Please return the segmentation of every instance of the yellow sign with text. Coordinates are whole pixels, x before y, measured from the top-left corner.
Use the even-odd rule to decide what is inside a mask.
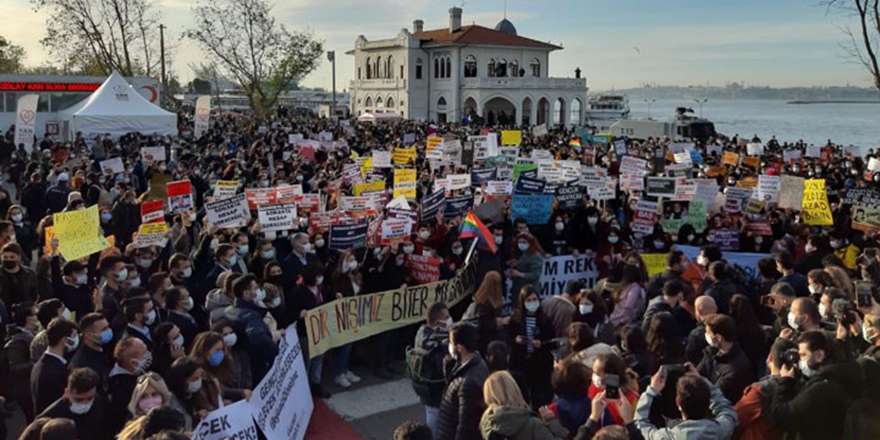
[[[667,264],[667,254],[654,253],[656,254],[642,254],[641,256],[647,268],[648,274],[651,277],[662,273],[665,271]]]
[[[522,132],[519,130],[503,130],[501,138],[501,144],[505,146],[520,146],[522,142]]]
[[[355,196],[359,196],[363,193],[385,191],[385,182],[386,181],[382,180],[370,182],[355,184],[353,190]]]
[[[108,248],[110,244],[102,235],[100,229],[98,206],[95,205],[87,209],[63,212],[54,214],[53,219],[55,236],[58,240],[59,246],[59,251],[67,261],[77,260]]]
[[[415,147],[411,148],[395,148],[392,152],[392,160],[394,165],[406,165],[410,163],[415,163],[417,155]]]
[[[394,173],[394,189],[393,198],[396,198],[402,195],[410,200],[414,200],[416,197],[416,169],[397,169]]]
[[[830,226],[834,223],[827,197],[825,179],[812,179],[804,181],[804,191],[801,214],[804,224],[808,225],[825,226]]]

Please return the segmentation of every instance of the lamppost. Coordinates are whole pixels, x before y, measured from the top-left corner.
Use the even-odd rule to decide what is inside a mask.
[[[648,119],[652,119],[651,110],[652,106],[656,101],[656,99],[652,99],[648,100],[649,99],[642,99],[647,103],[648,107]]]
[[[693,101],[699,105],[700,111],[699,115],[701,119],[703,115],[703,106],[708,100],[708,98],[705,98],[701,99],[693,99]]]
[[[335,62],[335,51],[328,51],[327,54],[328,59],[332,64],[332,92],[331,115],[331,121],[335,121],[336,115],[336,85]]]

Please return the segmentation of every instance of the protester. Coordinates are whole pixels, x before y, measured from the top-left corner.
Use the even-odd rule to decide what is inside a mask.
[[[569,434],[552,412],[542,407],[540,418],[532,415],[532,411],[520,392],[515,380],[508,372],[501,371],[494,373],[487,378],[483,386],[483,393],[487,409],[483,414],[480,423],[480,432],[484,440],[494,439],[498,436],[514,440],[521,439],[545,440],[550,439],[565,439]]]
[[[447,372],[448,383],[444,392],[439,409],[438,432],[437,440],[462,440],[480,438],[480,417],[483,411],[483,385],[488,375],[488,368],[477,349],[477,333],[475,328],[465,323],[455,323],[450,330],[449,351],[452,361],[447,364]]]

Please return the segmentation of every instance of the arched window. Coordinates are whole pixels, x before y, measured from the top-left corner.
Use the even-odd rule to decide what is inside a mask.
[[[448,56],[447,56],[445,61],[446,65],[446,78],[450,78],[451,76],[452,69],[451,68],[451,58]]]
[[[366,61],[366,73],[367,79],[372,79],[372,72],[371,59],[369,56]]]
[[[362,69],[363,68],[359,67],[357,69],[357,77],[359,80],[362,79]]]
[[[444,97],[440,97],[437,103],[437,106],[439,110],[445,110],[447,105],[447,103]]]
[[[540,77],[541,75],[541,66],[540,62],[537,58],[533,58],[530,63],[530,67],[531,71],[533,77]]]
[[[371,97],[368,96],[365,101],[365,106],[368,110],[373,106],[373,102]]]
[[[496,69],[496,64],[494,58],[490,58],[488,62],[487,70],[489,78],[490,77],[495,77]]]
[[[516,59],[512,60],[511,59],[509,66],[510,76],[514,77],[518,77],[520,76],[519,71],[519,66],[518,62]]]
[[[377,109],[381,109],[384,108],[384,102],[382,97],[377,97],[376,102],[376,107]]]
[[[440,66],[439,78],[446,78],[446,65],[445,60],[441,57],[439,60]]]
[[[386,78],[391,79],[393,76],[393,71],[394,73],[393,66],[393,61],[392,56],[389,56],[387,60],[386,77]]]
[[[415,76],[416,74],[416,79],[422,79],[423,71],[423,62],[421,58],[418,58],[416,64],[416,69]]]
[[[468,55],[465,60],[464,67],[464,77],[468,78],[477,77],[477,62],[476,58],[472,55]]]
[[[384,77],[384,66],[381,55],[380,57],[377,57],[376,62],[375,71],[376,69],[376,79],[380,79]]]
[[[393,98],[389,97],[386,102],[386,107],[389,109],[393,109],[394,107],[394,102]]]
[[[440,69],[439,65],[440,66],[439,58],[435,58],[434,65],[434,79],[439,78]]]
[[[499,77],[506,77],[507,75],[507,62],[505,58],[501,58],[498,63],[497,68],[496,76]]]
[[[570,113],[569,124],[576,125],[580,123],[581,105],[581,101],[578,99],[574,99],[570,104]]]

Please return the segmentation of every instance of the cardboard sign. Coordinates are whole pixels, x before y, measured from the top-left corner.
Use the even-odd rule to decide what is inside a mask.
[[[234,228],[244,225],[250,218],[250,213],[247,200],[245,194],[239,194],[233,197],[205,204],[207,216],[209,223],[220,228]]]
[[[739,155],[736,153],[727,151],[729,152],[725,152],[722,158],[722,164],[726,166],[731,166],[736,167],[739,163]]]
[[[235,195],[238,189],[239,185],[239,181],[224,181],[220,180],[215,182],[214,191],[214,196],[215,200],[221,200],[229,198]]]
[[[520,146],[522,142],[522,132],[519,130],[503,130],[501,136],[501,144],[505,146]]]
[[[70,261],[76,260],[104,250],[111,245],[100,232],[100,224],[98,206],[93,205],[87,209],[61,212],[53,215],[54,235],[59,245],[58,249],[65,260]]]
[[[258,220],[260,224],[261,231],[268,232],[294,229],[298,224],[296,217],[296,205],[292,203],[284,203],[286,204],[265,205],[258,207]]]
[[[304,355],[295,327],[291,326],[285,331],[278,348],[278,354],[271,369],[254,389],[248,404],[250,408],[249,414],[257,424],[268,440],[304,440],[314,406],[310,390],[305,366]],[[256,439],[258,436],[230,436],[233,439]],[[309,353],[317,353],[314,349]]]
[[[471,174],[452,174],[447,176],[447,190],[451,191],[456,190],[468,188],[471,186]]]
[[[160,200],[155,201],[146,201],[141,203],[141,217],[142,223],[163,222],[165,213],[164,208],[164,201]]]
[[[780,181],[780,185],[778,201],[779,208],[784,209],[793,209],[798,211],[801,209],[802,205],[804,190],[804,184],[805,178],[794,176],[782,175]]]
[[[396,198],[402,196],[409,200],[415,200],[417,195],[417,184],[416,182],[417,174],[415,169],[396,169],[394,172],[394,186],[393,197]]]
[[[366,247],[368,227],[368,223],[359,223],[361,224],[339,225],[330,225],[329,242],[330,249],[337,250],[354,250]]]
[[[171,214],[176,214],[181,212],[192,211],[194,210],[194,203],[192,191],[192,186],[189,180],[182,181],[170,182],[167,184],[168,208]]]
[[[825,183],[825,179],[811,179],[805,181],[804,194],[801,217],[804,223],[808,225],[829,226],[833,225],[833,219],[827,197]]]
[[[372,153],[372,168],[392,168],[391,160],[392,162],[392,153],[387,151],[374,150]]]
[[[153,246],[157,246],[163,249],[166,245],[168,240],[167,236],[168,230],[168,226],[164,221],[157,223],[145,223],[140,225],[135,243],[136,248],[141,248]]]
[[[124,164],[121,157],[116,157],[114,158],[108,159],[100,162],[100,166],[103,174],[111,174],[123,173],[125,170]]]

